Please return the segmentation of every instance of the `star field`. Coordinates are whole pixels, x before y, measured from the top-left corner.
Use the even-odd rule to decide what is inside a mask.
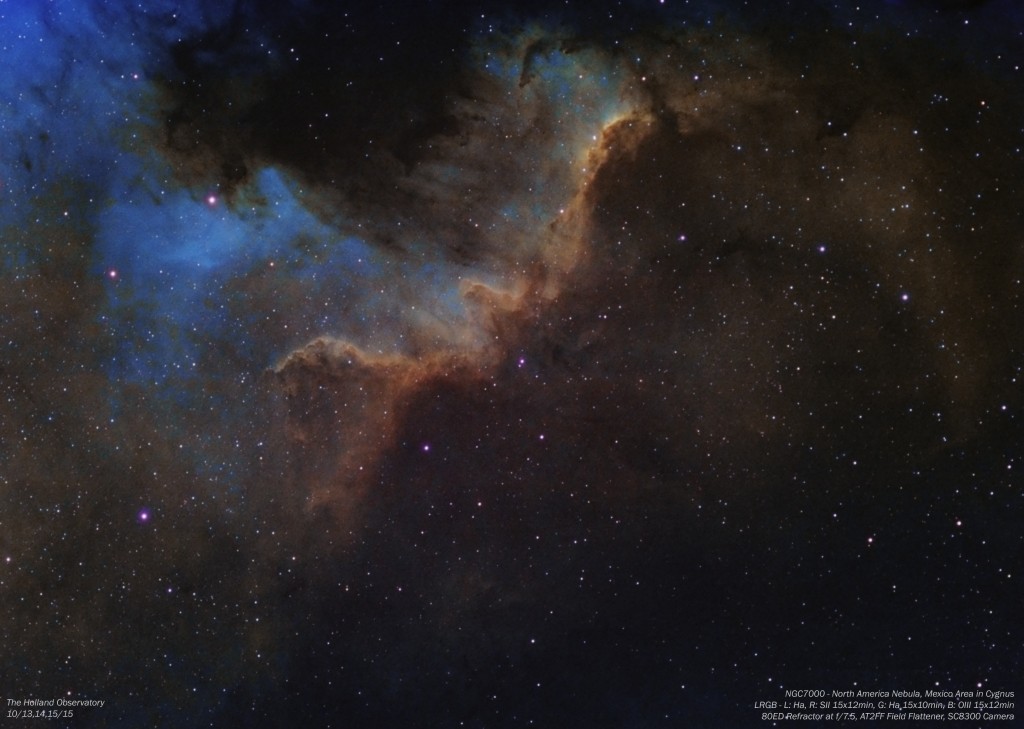
[[[0,699],[104,699],[105,706],[77,709],[72,726],[598,727],[763,726],[753,703],[792,688],[1021,689],[1022,352],[1024,115],[1020,9],[1011,2],[730,2],[349,4],[252,2],[0,4],[0,132],[0,336]]]

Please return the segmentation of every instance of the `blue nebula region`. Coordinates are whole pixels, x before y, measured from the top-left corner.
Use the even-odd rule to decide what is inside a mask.
[[[285,172],[269,165],[255,172],[247,185],[229,198],[215,189],[185,189],[175,183],[174,171],[145,141],[159,123],[146,112],[153,107],[147,75],[166,61],[155,49],[176,36],[212,23],[230,11],[229,2],[206,7],[151,4],[145,8],[34,3],[3,7],[2,37],[7,71],[0,80],[3,130],[18,143],[4,145],[0,182],[10,203],[4,210],[5,264],[11,274],[37,256],[35,239],[17,233],[47,216],[88,236],[91,253],[90,275],[104,281],[105,301],[96,318],[116,347],[103,367],[113,382],[154,387],[154,398],[182,397],[170,385],[228,375],[218,365],[231,361],[230,372],[255,375],[319,333],[342,337],[381,351],[401,351],[401,337],[389,335],[381,324],[401,317],[404,303],[387,280],[423,278],[434,317],[461,317],[460,274],[440,261],[411,264],[387,258],[356,233],[356,221],[322,221],[303,205],[301,186]],[[53,191],[71,185],[78,191],[68,209],[53,209]],[[123,33],[111,33],[111,19],[124,12]],[[36,201],[29,207],[19,207],[18,201]]]
[[[249,371],[269,366],[282,347],[296,346],[313,331],[335,327],[338,313],[381,268],[368,244],[358,238],[341,236],[300,206],[277,171],[269,168],[258,174],[256,192],[266,200],[259,209],[231,207],[214,192],[202,198],[183,189],[138,203],[114,203],[98,219],[97,275],[105,275],[111,308],[111,324],[123,346],[110,372],[127,381],[160,384],[171,378],[187,377],[201,362],[207,342],[227,342],[237,363]],[[293,287],[301,288],[301,299],[288,295]],[[256,282],[250,287],[238,287],[239,280]],[[268,337],[267,325],[280,328]]]
[[[251,417],[249,397],[257,378],[297,347],[322,334],[347,339],[370,351],[402,353],[409,339],[402,332],[426,318],[450,327],[465,315],[460,289],[464,271],[432,258],[429,239],[415,262],[388,255],[360,234],[360,222],[339,214],[326,221],[303,204],[309,189],[272,163],[253,170],[247,182],[228,194],[215,187],[184,187],[171,162],[155,150],[152,140],[162,133],[158,93],[149,81],[163,72],[173,43],[227,18],[234,4],[148,3],[145,8],[115,4],[20,2],[0,6],[0,42],[6,71],[0,75],[0,126],[5,138],[0,154],[4,277],[16,283],[60,274],[83,292],[82,316],[92,319],[89,369],[103,374],[108,384],[103,399],[112,423],[141,401],[164,414],[164,436],[181,444],[193,471],[239,474],[217,439]],[[72,253],[86,258],[80,270],[65,265]],[[204,433],[188,433],[200,412]]]

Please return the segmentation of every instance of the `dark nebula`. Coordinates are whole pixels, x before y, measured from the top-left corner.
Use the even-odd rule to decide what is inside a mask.
[[[241,1],[212,3],[18,3],[1,6],[0,187],[0,325],[7,352],[0,366],[0,693],[7,711],[63,711],[79,700],[65,726],[584,727],[766,727],[755,701],[783,701],[785,689],[1023,690],[1021,621],[1024,212],[1024,12],[1013,2],[826,2],[424,3],[403,5]]]

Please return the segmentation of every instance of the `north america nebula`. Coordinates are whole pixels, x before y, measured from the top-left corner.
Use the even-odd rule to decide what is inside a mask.
[[[780,699],[785,688],[1022,689],[1021,594],[1024,134],[1023,13],[1013,2],[724,2],[348,4],[313,2],[0,3],[0,131],[1,328],[6,354],[0,369],[0,698],[105,700],[64,720],[68,726],[603,727],[764,726],[754,701]]]

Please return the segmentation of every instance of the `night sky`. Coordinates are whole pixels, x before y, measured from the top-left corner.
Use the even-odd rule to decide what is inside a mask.
[[[1011,0],[818,2],[365,2],[0,1],[0,700],[104,699],[48,727],[764,727],[754,701],[782,698],[784,689],[1024,689],[1024,8]]]

